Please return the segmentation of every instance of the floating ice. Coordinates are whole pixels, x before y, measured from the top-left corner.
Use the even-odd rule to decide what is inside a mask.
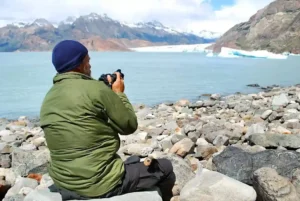
[[[251,58],[256,58],[275,59],[287,59],[288,57],[288,55],[280,54],[276,54],[269,52],[265,50],[251,51],[239,50],[230,48],[222,47],[220,54],[218,55],[219,57],[234,58],[242,57]]]

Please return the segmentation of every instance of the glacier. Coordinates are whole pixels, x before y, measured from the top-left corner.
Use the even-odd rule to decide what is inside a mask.
[[[129,48],[133,51],[140,52],[204,52],[206,53],[211,51],[209,50],[204,49],[208,47],[213,44],[212,43],[208,43],[206,44],[202,44],[184,45],[176,45],[158,46],[152,46],[136,48]]]
[[[215,56],[227,58],[254,58],[273,59],[286,59],[288,58],[288,54],[277,54],[264,50],[250,51],[240,50],[224,47],[222,47],[221,52]],[[212,56],[209,52],[206,56],[208,57],[212,57]]]

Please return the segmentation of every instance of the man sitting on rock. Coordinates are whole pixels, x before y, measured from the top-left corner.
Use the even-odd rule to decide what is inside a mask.
[[[117,154],[120,144],[119,134],[126,135],[134,133],[138,128],[137,118],[131,104],[124,93],[124,81],[118,72],[117,77],[111,88],[102,82],[91,78],[91,70],[90,59],[87,48],[77,41],[67,40],[57,44],[52,53],[52,62],[56,69],[57,74],[54,78],[52,87],[43,101],[40,114],[41,126],[45,133],[46,141],[50,151],[51,161],[49,165],[49,173],[55,184],[50,187],[50,191],[59,192],[62,196],[63,200],[78,199],[105,198],[137,191],[145,190],[157,186],[161,189],[163,201],[169,201],[172,196],[172,190],[175,180],[175,176],[171,162],[165,159],[154,160],[150,167],[145,166],[138,157],[132,157],[124,163]],[[111,77],[107,76],[110,83]]]

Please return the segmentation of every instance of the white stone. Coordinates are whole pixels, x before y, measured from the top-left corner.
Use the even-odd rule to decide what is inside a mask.
[[[2,130],[1,132],[0,130],[0,135],[1,137],[6,136],[12,135],[13,134],[12,131],[8,130]]]
[[[196,143],[197,146],[205,146],[209,144],[204,138],[198,138],[198,139]]]
[[[46,139],[44,137],[40,137],[38,138],[37,138],[32,141],[33,145],[35,145],[37,147],[41,146],[44,142],[45,144]]]
[[[211,200],[218,201],[256,201],[257,195],[253,187],[247,185],[241,182],[236,180],[217,172],[211,171],[204,168],[201,174],[197,173],[197,176],[186,184],[182,190],[180,196],[180,201],[213,201]]]

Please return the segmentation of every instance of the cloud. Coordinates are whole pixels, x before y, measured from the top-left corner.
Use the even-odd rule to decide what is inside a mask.
[[[231,6],[223,6],[218,10],[214,9],[209,0],[121,0],[106,0],[102,1],[98,0],[24,0],[1,0],[0,7],[0,25],[14,21],[20,21],[31,22],[37,18],[45,18],[56,23],[65,19],[69,16],[75,16],[86,15],[92,12],[101,14],[105,13],[112,18],[123,21],[133,22],[157,20],[168,26],[184,30],[192,30],[199,31],[205,29],[213,31],[221,32],[225,31],[237,23],[248,20],[250,16],[254,14],[257,10],[262,8],[273,0],[235,0],[235,4]]]

